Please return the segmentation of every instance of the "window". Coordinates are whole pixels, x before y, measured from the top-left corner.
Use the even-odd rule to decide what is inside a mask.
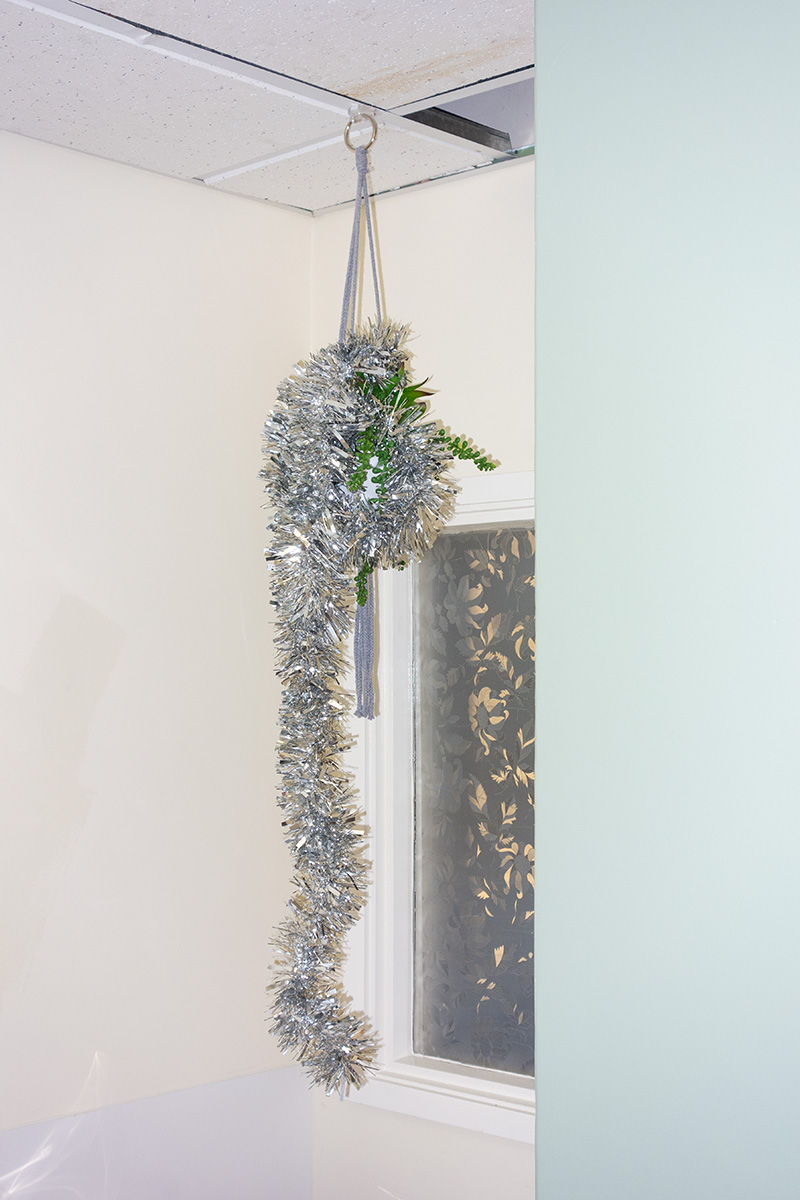
[[[493,782],[491,824],[486,833],[497,847],[488,899],[506,891],[492,883],[509,871],[510,899],[499,914],[501,924],[482,934],[494,972],[476,973],[474,960],[461,975],[486,984],[472,1003],[479,1008],[478,1029],[430,1019],[430,1014],[446,1001],[425,982],[425,961],[438,953],[434,947],[437,919],[425,915],[433,877],[425,845],[431,821],[419,820],[420,836],[415,842],[415,791],[430,808],[431,780],[436,778],[437,737],[425,709],[431,662],[414,675],[414,572],[381,574],[377,618],[379,640],[378,719],[363,727],[353,762],[372,834],[373,880],[369,902],[353,934],[345,984],[374,1020],[383,1041],[377,1076],[349,1099],[520,1140],[533,1141],[534,1090],[530,1036],[509,1037],[511,1019],[525,1025],[530,1020],[529,969],[518,962],[528,954],[531,903],[526,815],[518,800],[530,792],[507,779]],[[512,551],[512,538],[526,561],[533,516],[532,476],[527,473],[465,480],[455,520],[439,542],[439,557],[473,551],[458,531],[484,526]],[[503,752],[513,748],[507,738],[493,740],[493,731],[514,719],[526,743],[533,732],[524,718],[525,700],[502,694],[496,659],[468,664],[482,686],[470,689],[473,710],[467,718],[479,756],[496,776],[504,772]],[[518,623],[507,606],[505,622],[494,620],[492,637],[513,634]],[[514,749],[512,769],[527,772],[533,746],[524,746],[520,755]],[[422,738],[414,728],[414,693],[421,683]],[[531,670],[515,685],[523,658],[513,664],[514,692],[530,687]],[[455,653],[468,660],[458,647],[457,599],[453,610],[456,633]],[[502,983],[505,990],[500,1006],[490,994]],[[515,994],[511,986],[516,970],[522,983]],[[504,1036],[487,1036],[487,1030],[504,1027]],[[464,617],[466,640],[475,632]],[[449,996],[455,1010],[462,1006],[458,996]],[[415,940],[415,888],[419,909]],[[490,628],[479,622],[478,638]],[[469,842],[468,827],[458,837]],[[473,787],[479,808],[482,795]]]
[[[532,522],[456,528],[442,534],[418,568],[415,592],[415,865],[414,1050],[426,1055],[533,1076],[534,695],[534,539]]]

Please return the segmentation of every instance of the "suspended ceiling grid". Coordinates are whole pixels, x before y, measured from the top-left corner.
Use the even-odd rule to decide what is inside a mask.
[[[374,113],[381,132],[372,156],[371,191],[379,192],[472,169],[507,156],[465,138],[417,124],[403,114],[493,86],[485,81],[525,80],[533,71],[533,17],[531,0],[487,7],[472,0],[412,0],[405,5],[389,0],[303,0],[255,5],[247,0],[230,0],[218,6],[211,0],[105,0],[102,12],[71,0],[0,0],[0,126],[30,137],[271,202],[317,211],[353,199],[354,161],[340,140],[344,124],[355,105]]]

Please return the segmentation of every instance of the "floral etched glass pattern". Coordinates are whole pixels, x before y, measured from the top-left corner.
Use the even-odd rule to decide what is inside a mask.
[[[414,1045],[416,1053],[533,1076],[534,743],[534,534],[530,524],[512,527],[453,531],[442,535],[419,566],[416,602],[416,824]]]

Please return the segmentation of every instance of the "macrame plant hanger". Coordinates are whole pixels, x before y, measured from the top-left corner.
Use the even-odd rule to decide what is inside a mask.
[[[358,715],[373,718],[374,596],[372,574],[378,569],[403,568],[422,559],[453,512],[458,487],[448,470],[454,458],[470,458],[481,471],[494,465],[465,438],[455,437],[429,413],[426,388],[411,381],[405,347],[410,329],[383,316],[368,189],[368,150],[378,132],[374,117],[358,112],[347,125],[344,141],[356,156],[357,190],[338,341],[309,354],[279,386],[277,398],[264,426],[264,478],[270,506],[268,557],[275,617],[275,670],[281,684],[277,751],[283,831],[294,863],[293,893],[273,941],[276,952],[270,985],[271,1030],[283,1051],[292,1052],[314,1082],[331,1094],[363,1086],[375,1065],[379,1042],[367,1014],[356,1009],[341,983],[347,936],[367,900],[369,854],[357,790],[343,759],[350,742],[349,703],[342,686],[355,603],[354,652]],[[366,228],[378,319],[356,324],[361,222]],[[354,147],[349,136],[352,126],[365,120],[373,127],[367,145]]]
[[[353,115],[346,125],[344,139],[346,145],[355,155],[357,174],[357,184],[352,231],[346,273],[338,342],[344,344],[355,322],[357,302],[359,267],[360,233],[363,211],[369,249],[378,325],[382,319],[379,283],[367,179],[369,168],[368,151],[377,138],[377,123],[369,113],[358,113]],[[374,612],[375,605],[372,572],[367,573],[365,601],[357,604],[354,631],[354,656],[356,703],[355,716],[374,720],[374,689],[373,682],[375,647]],[[354,146],[350,137],[352,126],[363,121],[368,121],[372,127],[369,140],[363,145]],[[370,465],[378,464],[376,459]]]

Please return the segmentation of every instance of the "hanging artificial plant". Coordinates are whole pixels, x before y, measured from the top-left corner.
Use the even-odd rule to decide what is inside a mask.
[[[284,834],[294,861],[296,890],[275,939],[277,954],[272,984],[272,1028],[283,1051],[290,1051],[328,1092],[362,1086],[375,1057],[378,1042],[366,1016],[354,1010],[340,983],[344,940],[365,902],[368,874],[365,832],[353,783],[341,758],[352,742],[349,723],[353,698],[342,688],[347,645],[356,615],[356,667],[362,693],[357,711],[371,717],[372,573],[379,568],[402,567],[422,557],[453,512],[457,484],[446,472],[454,457],[472,459],[481,471],[495,466],[464,438],[453,437],[428,412],[426,390],[411,383],[406,349],[407,328],[381,318],[366,179],[367,148],[357,148],[358,193],[339,341],[308,357],[281,386],[265,426],[263,479],[273,512],[269,550],[276,621],[277,672],[282,682],[278,752]],[[358,234],[363,204],[369,236],[378,319],[362,328],[350,328],[355,301]]]

